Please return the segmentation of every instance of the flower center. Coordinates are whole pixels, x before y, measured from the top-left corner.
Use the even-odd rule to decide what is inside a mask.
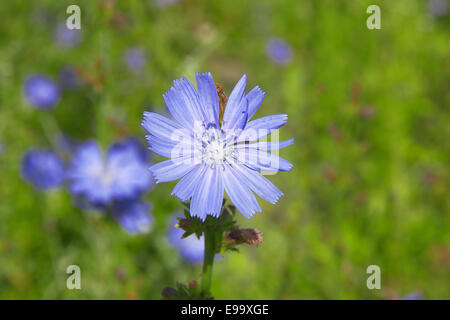
[[[111,170],[106,169],[101,175],[100,178],[101,185],[104,187],[108,187],[112,184],[114,180],[114,176]]]
[[[212,140],[209,144],[208,143],[204,149],[204,158],[206,158],[216,163],[221,162],[225,159],[225,145],[216,140]]]
[[[213,127],[205,130],[203,134],[201,139],[201,143],[202,161],[212,166],[218,164],[222,164],[226,161],[229,154],[229,149],[224,138],[222,133],[217,129]]]

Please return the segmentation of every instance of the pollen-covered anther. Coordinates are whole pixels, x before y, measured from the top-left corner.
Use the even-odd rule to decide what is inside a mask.
[[[205,130],[202,136],[200,145],[201,145],[202,162],[203,162],[211,166],[220,165],[224,163],[231,155],[233,149],[228,146],[226,140],[223,135],[221,131],[215,128],[210,128]]]

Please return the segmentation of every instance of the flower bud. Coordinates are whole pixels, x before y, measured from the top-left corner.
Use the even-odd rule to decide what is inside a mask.
[[[167,299],[169,299],[178,296],[178,291],[175,289],[171,287],[165,287],[162,291],[162,296]]]
[[[197,281],[195,280],[191,280],[189,283],[189,288],[192,289],[196,288],[198,285]]]
[[[178,220],[178,224],[179,228],[180,228],[186,231],[189,227],[190,226],[190,222],[189,219],[179,218]]]
[[[226,238],[228,240],[234,243],[235,244],[246,243],[250,245],[257,245],[263,242],[263,236],[262,232],[261,232],[256,229],[235,229],[237,230],[232,230],[227,233]]]

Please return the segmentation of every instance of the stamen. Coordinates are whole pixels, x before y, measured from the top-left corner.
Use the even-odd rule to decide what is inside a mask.
[[[223,132],[218,129],[214,127],[210,127],[204,131],[201,137],[198,137],[198,143],[199,149],[201,156],[201,160],[205,163],[209,165],[213,168],[217,165],[221,165],[225,163],[230,160],[230,156],[233,150],[232,145],[227,144],[227,139],[225,139]]]

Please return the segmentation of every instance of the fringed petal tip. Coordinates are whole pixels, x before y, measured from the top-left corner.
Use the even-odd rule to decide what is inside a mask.
[[[211,72],[207,71],[208,72],[196,72],[196,74],[194,75],[199,76],[204,76],[211,77],[212,79],[212,75]]]

